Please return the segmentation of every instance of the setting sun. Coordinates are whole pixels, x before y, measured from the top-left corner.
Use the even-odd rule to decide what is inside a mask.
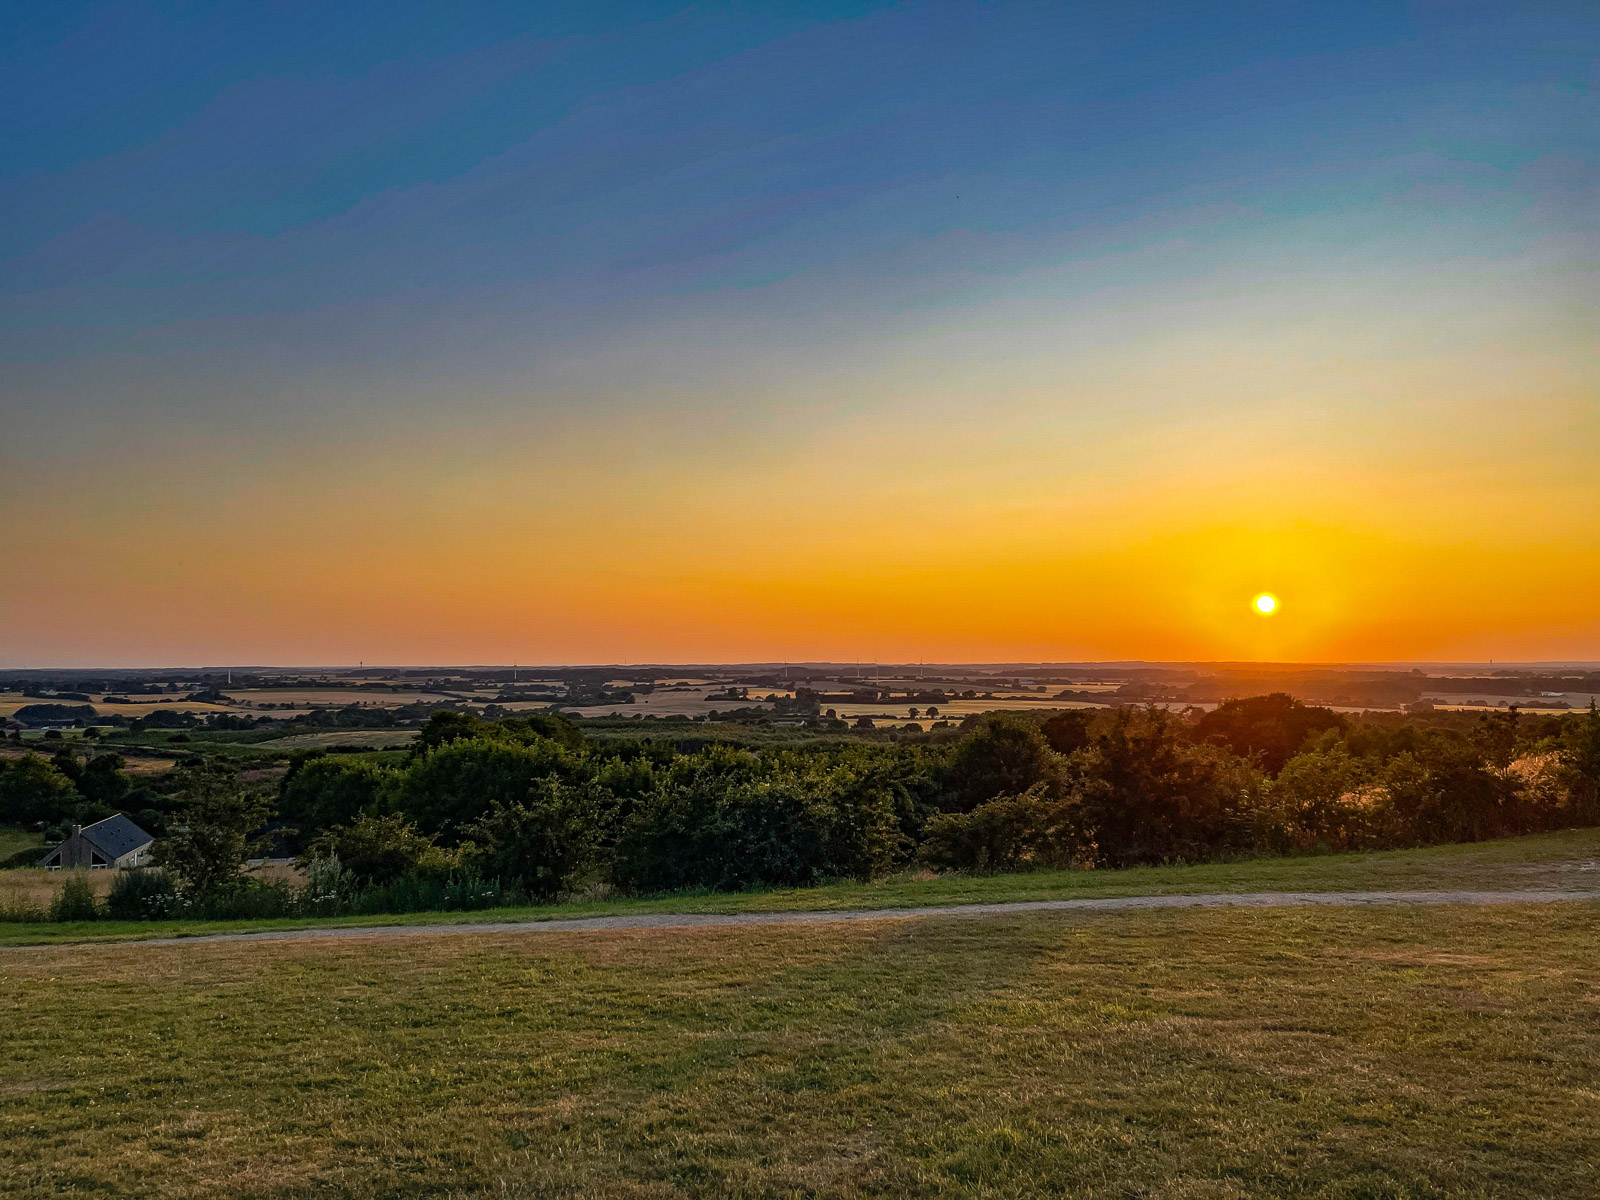
[[[1269,593],[1261,593],[1254,598],[1253,607],[1258,614],[1265,616],[1271,615],[1276,611],[1278,604],[1276,597]]]

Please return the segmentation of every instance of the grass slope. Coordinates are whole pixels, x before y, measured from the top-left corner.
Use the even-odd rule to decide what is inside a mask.
[[[538,919],[657,912],[713,913],[915,907],[960,903],[1204,892],[1567,888],[1600,890],[1600,828],[1414,850],[1300,857],[1267,857],[1229,863],[1103,871],[1058,871],[980,877],[896,878],[865,884],[853,883],[741,893],[682,894],[652,898],[579,901],[523,908],[394,916],[204,922],[49,924],[0,923],[0,946],[343,925],[418,924]]]
[[[63,1190],[155,1196],[783,1196],[1372,1197],[1591,1197],[1600,1193],[1600,1126],[1593,1121],[1600,1067],[1598,905],[1578,903],[1530,908],[1173,911],[812,927],[351,942],[0,950],[0,1174],[9,1197],[51,1196]]]

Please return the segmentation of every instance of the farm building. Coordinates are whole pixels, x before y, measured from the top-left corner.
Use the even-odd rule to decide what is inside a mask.
[[[41,862],[41,866],[52,869],[67,867],[112,868],[136,868],[149,864],[153,838],[124,815],[118,814],[88,826],[74,826],[69,837],[49,852]]]

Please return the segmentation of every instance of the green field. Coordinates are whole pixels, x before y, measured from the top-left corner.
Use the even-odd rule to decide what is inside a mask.
[[[896,877],[874,882],[736,893],[680,894],[650,898],[588,899],[523,908],[394,916],[210,922],[47,924],[0,923],[0,946],[343,925],[413,924],[520,920],[658,912],[716,913],[913,907],[961,903],[1208,892],[1497,889],[1550,888],[1600,891],[1600,828],[1412,850],[1295,857],[1259,857],[1232,863],[1139,868],[1111,871],[1055,871],[993,876]]]
[[[1600,1194],[1598,905],[1578,902],[1525,908],[1209,910],[599,934],[420,936],[397,940],[0,950],[0,1175],[17,1197],[73,1192],[159,1196],[739,1196],[1584,1197]]]

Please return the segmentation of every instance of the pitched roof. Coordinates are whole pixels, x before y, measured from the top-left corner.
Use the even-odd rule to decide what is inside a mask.
[[[98,849],[110,860],[114,860],[153,841],[152,836],[141,829],[126,816],[120,813],[83,828],[82,836]]]

